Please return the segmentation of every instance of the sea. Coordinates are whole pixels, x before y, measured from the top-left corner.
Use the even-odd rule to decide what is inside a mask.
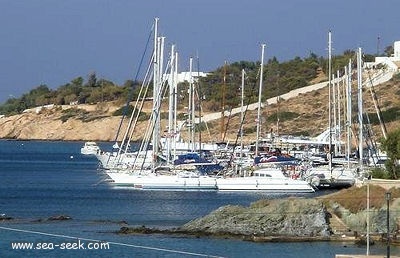
[[[84,142],[0,140],[0,257],[281,257],[301,257],[333,257],[337,254],[366,254],[366,246],[360,246],[346,242],[304,242],[288,243],[284,242],[266,243],[258,243],[234,239],[153,234],[124,235],[115,233],[123,226],[143,226],[160,229],[180,226],[189,221],[203,216],[224,205],[241,205],[246,206],[255,201],[265,198],[287,198],[294,195],[266,193],[224,193],[212,191],[146,191],[112,186],[99,168],[97,160],[92,156],[80,155],[80,149]],[[370,255],[386,254],[386,244],[375,244],[370,247]],[[309,198],[328,193],[320,191],[312,194],[299,194],[298,196]],[[391,255],[400,255],[399,247],[391,246]],[[99,143],[102,149],[112,148],[110,143]]]

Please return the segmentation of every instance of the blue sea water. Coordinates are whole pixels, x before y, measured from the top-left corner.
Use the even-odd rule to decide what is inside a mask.
[[[206,192],[143,191],[126,188],[112,187],[104,181],[105,177],[97,168],[97,160],[93,157],[79,154],[82,142],[12,141],[2,140],[0,144],[0,213],[13,218],[13,220],[0,221],[0,257],[194,257],[198,256],[223,257],[333,257],[337,254],[366,254],[365,246],[357,246],[350,243],[330,242],[286,243],[255,243],[238,240],[188,237],[157,234],[141,235],[121,235],[114,233],[124,226],[142,226],[162,228],[179,226],[191,220],[205,215],[223,205],[247,205],[262,198],[276,198],[289,196],[263,193],[257,194]],[[33,243],[36,248],[29,250],[14,250],[11,245],[18,242]],[[370,254],[386,254],[386,247],[382,245],[373,245]],[[52,221],[47,218],[61,215],[70,216],[72,220]],[[98,248],[101,243],[108,243],[108,249],[88,250],[88,244]],[[400,255],[400,249],[392,246],[392,255]],[[319,194],[304,194],[300,196],[311,197]],[[67,244],[78,249],[66,250]],[[101,147],[110,147],[109,143],[103,143]],[[44,243],[48,245],[49,250],[43,248]]]

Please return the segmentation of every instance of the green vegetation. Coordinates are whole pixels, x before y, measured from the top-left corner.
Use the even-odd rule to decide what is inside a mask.
[[[300,114],[294,112],[284,111],[283,112],[275,113],[267,117],[267,121],[270,122],[276,122],[279,115],[279,119],[281,122],[291,120],[300,116]]]
[[[84,117],[89,115],[89,112],[86,111],[81,109],[75,108],[69,108],[71,109],[62,110],[62,115],[60,118],[61,121],[62,119],[62,122],[66,122],[69,118],[73,117],[80,118],[84,118]]]
[[[100,115],[100,116],[79,108],[74,107],[72,108],[66,109],[61,111],[62,114],[60,118],[59,118],[63,123],[67,121],[68,119],[74,117],[72,118],[78,119],[84,122],[89,122],[94,120],[103,118],[104,116],[105,115]]]
[[[221,110],[222,104],[226,110],[230,107],[236,107],[240,103],[241,93],[241,70],[244,69],[246,73],[245,92],[245,103],[250,102],[256,102],[258,98],[259,82],[259,77],[260,62],[253,62],[242,61],[222,66],[208,76],[200,79],[200,85],[202,94],[209,103],[209,107],[214,111]],[[264,67],[263,84],[264,88],[262,94],[262,98],[265,99],[285,93],[291,90],[303,87],[308,85],[310,81],[317,77],[319,69],[322,63],[323,58],[318,58],[315,54],[311,54],[308,58],[302,59],[299,57],[289,61],[280,63],[275,56],[267,62]]]
[[[380,167],[377,167],[373,168],[370,172],[370,176],[371,174],[372,178],[385,179],[390,179],[390,176],[384,168]]]
[[[251,127],[244,127],[243,129],[243,133],[246,134],[251,134],[255,132],[256,132],[257,128],[258,127],[255,126]]]
[[[119,86],[105,79],[97,79],[95,73],[89,75],[86,84],[82,77],[77,77],[70,82],[64,85],[62,85],[56,90],[49,89],[46,85],[40,85],[18,98],[9,98],[4,104],[0,106],[0,114],[9,115],[19,114],[26,109],[50,104],[61,105],[69,104],[73,103],[78,104],[89,104],[108,101],[121,100],[121,99],[126,100],[129,92],[131,91],[134,97],[136,93],[138,84],[128,80],[124,85]]]
[[[129,116],[133,113],[135,109],[132,105],[128,105],[120,108],[113,112],[112,116],[123,116],[121,115]],[[139,114],[138,121],[144,121],[149,119],[150,115],[146,114],[146,113],[141,111]],[[137,114],[138,111],[136,109],[135,113]]]
[[[207,130],[207,128],[212,128],[212,124],[208,125],[204,122],[200,122],[202,123],[197,124],[195,130],[196,128],[196,131],[202,132]]]
[[[390,108],[382,111],[381,114],[382,117],[384,122],[389,122],[396,121],[400,119],[400,107],[392,107]],[[368,113],[369,121],[372,125],[379,125],[380,123],[378,117],[376,113]]]
[[[387,136],[387,139],[383,140],[381,148],[387,153],[388,159],[385,164],[386,169],[388,173],[389,178],[392,179],[399,179],[400,175],[400,168],[399,164],[400,156],[400,128],[399,128],[394,131],[390,132]]]

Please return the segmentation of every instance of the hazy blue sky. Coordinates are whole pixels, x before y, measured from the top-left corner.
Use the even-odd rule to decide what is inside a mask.
[[[381,52],[395,41],[400,39],[400,0],[394,0],[236,0],[48,0],[0,0],[0,103],[12,96],[19,97],[42,83],[54,89],[81,75],[86,80],[89,73],[96,72],[98,78],[104,78],[120,84],[134,76],[155,16],[160,18],[160,31],[166,38],[167,45],[176,44],[180,55],[180,70],[188,70],[189,57],[199,55],[200,70],[209,71],[223,65],[224,61],[233,62],[242,60],[255,61],[260,59],[260,43],[266,43],[265,60],[275,56],[281,61],[289,60],[296,56],[307,57],[311,51],[320,56],[327,56],[327,32],[332,29],[334,54],[341,54],[344,50],[362,47],[366,53],[376,54],[379,36]]]

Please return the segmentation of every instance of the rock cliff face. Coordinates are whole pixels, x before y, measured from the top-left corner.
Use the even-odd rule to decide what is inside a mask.
[[[192,233],[200,232],[205,234],[220,235],[226,234],[230,235],[253,236],[269,236],[292,237],[326,237],[330,236],[330,232],[328,214],[324,206],[321,201],[313,199],[291,198],[286,199],[263,200],[253,203],[250,207],[234,206],[225,206],[218,209],[206,216],[192,221],[180,227],[181,230]]]
[[[108,117],[89,122],[85,122],[75,119],[69,119],[64,122],[56,114],[48,115],[29,113],[25,113],[23,114],[0,118],[0,138],[7,139],[36,140],[100,140],[109,141],[114,139],[117,127],[121,117]]]

